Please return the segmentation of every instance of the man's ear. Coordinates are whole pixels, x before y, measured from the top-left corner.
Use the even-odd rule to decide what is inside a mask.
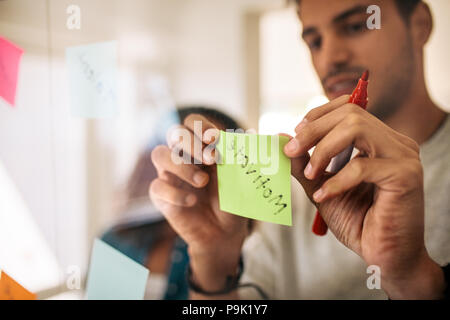
[[[429,39],[433,29],[433,18],[429,6],[425,2],[421,1],[414,10],[411,15],[410,20],[410,24],[414,45],[418,48],[423,48]]]

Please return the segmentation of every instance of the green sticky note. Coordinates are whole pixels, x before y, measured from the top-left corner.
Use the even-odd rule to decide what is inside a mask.
[[[87,300],[142,300],[144,297],[149,271],[149,270],[107,244],[100,240],[96,239],[94,243],[91,259],[88,278],[87,289]]]
[[[292,225],[291,195],[291,161],[283,154],[283,148],[289,140],[287,137],[234,133],[221,131],[216,148],[220,155],[218,161],[217,170],[220,210],[248,218],[290,226]]]

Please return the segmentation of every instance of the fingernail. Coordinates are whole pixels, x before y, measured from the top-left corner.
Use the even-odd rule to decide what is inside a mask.
[[[206,144],[210,144],[213,140],[214,137],[212,137],[208,135],[204,135],[202,140],[204,140],[202,141]]]
[[[204,152],[203,155],[203,161],[205,164],[209,164],[210,165],[214,164],[215,160],[215,159],[212,154]]]
[[[313,195],[313,197],[316,202],[320,202],[324,196],[325,193],[324,192],[321,187],[321,189],[317,190]]]
[[[291,152],[291,153],[296,151],[298,148],[298,143],[296,139],[292,139],[286,146],[286,151]]]
[[[198,185],[203,185],[206,180],[208,177],[209,176],[205,173],[201,171],[200,171],[196,173],[195,173],[193,177],[194,182]]]
[[[304,173],[305,177],[310,178],[312,178],[312,173],[313,169],[311,163],[309,162],[306,167],[304,171]]]
[[[185,201],[187,205],[192,205],[194,204],[196,200],[196,196],[192,194],[190,194],[186,196]]]

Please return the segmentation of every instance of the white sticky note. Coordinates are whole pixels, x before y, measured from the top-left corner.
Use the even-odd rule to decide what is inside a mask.
[[[66,59],[69,82],[71,113],[75,116],[90,118],[108,118],[116,116],[118,112],[117,99],[117,41],[112,41],[108,42],[98,43],[74,47],[66,48]]]

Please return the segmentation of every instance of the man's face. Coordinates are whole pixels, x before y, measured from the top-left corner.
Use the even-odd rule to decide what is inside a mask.
[[[299,13],[303,26],[303,38],[310,50],[313,64],[320,79],[326,95],[331,100],[345,94],[350,94],[354,89],[362,73],[366,70],[370,70],[369,101],[368,110],[376,116],[384,120],[394,113],[410,89],[415,68],[415,57],[408,27],[399,12],[393,0],[300,0]],[[373,4],[378,5],[381,9],[381,30],[368,30],[367,25],[367,20],[370,15],[366,13],[367,7]]]

